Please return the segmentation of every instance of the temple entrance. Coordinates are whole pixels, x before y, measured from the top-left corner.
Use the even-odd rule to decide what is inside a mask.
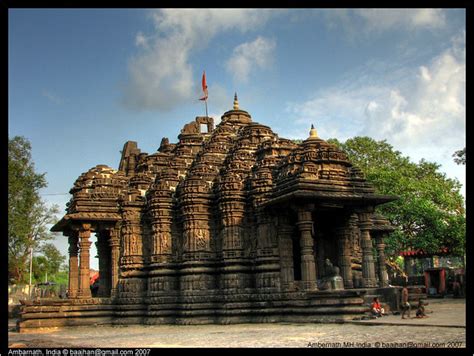
[[[119,250],[120,246],[117,228],[108,224],[81,222],[67,232],[69,244],[69,277],[68,294],[70,298],[112,297],[116,295],[116,291],[118,279],[118,270]]]
[[[97,237],[97,241],[95,244],[97,251],[97,268],[99,276],[98,281],[94,284],[91,285],[92,293],[93,297],[111,297],[111,250],[109,242],[109,231],[100,231],[95,234]],[[91,263],[91,268],[95,269],[92,264]]]
[[[91,293],[92,297],[97,297],[99,286],[100,281],[99,266],[99,257],[97,249],[98,239],[96,233],[91,233],[90,239],[91,243],[90,250],[90,276],[89,274],[90,281],[90,285]]]
[[[314,234],[315,244],[314,242],[315,257],[317,269],[317,279],[320,279],[324,277],[325,269],[324,265],[326,259],[329,259],[333,265],[338,265],[338,250],[337,239],[335,231],[339,223],[333,211],[319,211],[314,213]]]

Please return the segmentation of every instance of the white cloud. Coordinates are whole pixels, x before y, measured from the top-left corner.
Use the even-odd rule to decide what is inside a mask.
[[[420,69],[420,74],[422,79],[426,81],[430,81],[431,80],[431,76],[429,71],[427,67],[423,66],[421,66]]]
[[[301,129],[302,138],[307,138],[308,127],[313,123],[317,129],[319,136],[324,139],[335,137],[342,140],[352,137],[359,133],[364,124],[364,120],[367,112],[378,112],[380,104],[387,93],[385,88],[378,85],[366,85],[362,88],[359,86],[353,87],[353,82],[349,80],[349,83],[343,83],[323,91],[317,92],[313,98],[303,103],[289,103],[286,110],[296,116],[295,124],[305,125]]]
[[[51,102],[55,104],[62,104],[63,100],[57,95],[48,90],[43,89],[45,90],[42,91],[42,95],[45,97]]]
[[[131,109],[170,109],[194,97],[193,91],[195,79],[200,76],[195,74],[189,60],[190,56],[197,50],[204,49],[216,35],[226,31],[236,30],[243,32],[253,30],[264,24],[269,18],[275,14],[275,10],[247,9],[162,9],[151,12],[150,18],[153,22],[156,33],[146,37],[140,32],[136,37],[136,45],[142,47],[142,52],[130,61],[129,68],[129,80],[124,89],[123,103]]]
[[[146,37],[140,32],[136,35],[135,42],[136,46],[141,46],[147,48],[148,46],[148,41]]]
[[[275,13],[271,10],[239,9],[162,9],[152,13],[156,30],[160,32],[170,33],[186,40],[187,44],[191,46],[195,46],[201,44],[205,44],[213,38],[219,32],[233,29],[237,29],[243,32],[249,31],[261,26]]]
[[[374,36],[386,31],[395,30],[400,31],[411,31],[423,29],[428,29],[432,30],[444,28],[446,24],[446,15],[444,9],[428,9],[423,9],[330,9],[322,10],[328,25],[331,28],[342,28],[347,34],[351,40],[369,35]]]
[[[133,59],[129,66],[130,78],[130,82],[125,89],[125,95],[124,99],[127,106],[138,109],[169,109],[178,103],[189,97],[192,91],[193,81],[192,69],[187,59],[189,51],[186,47],[178,45],[183,42],[177,39],[172,40],[166,39],[158,39],[152,48],[144,54]]]
[[[394,29],[401,29],[408,30],[420,28],[439,28],[445,26],[445,15],[441,9],[358,9],[353,10],[355,15],[363,18],[368,29],[375,31]]]
[[[451,47],[440,53],[425,65],[415,68],[398,69],[399,78],[398,82],[394,82],[392,77],[366,78],[370,85],[355,79],[360,73],[367,75],[367,71],[360,71],[346,77],[345,81],[317,94],[307,102],[288,105],[288,109],[296,118],[302,136],[307,138],[307,126],[313,121],[322,138],[336,137],[342,140],[356,136],[369,136],[379,140],[385,139],[404,154],[416,161],[422,158],[442,164],[445,172],[456,172],[463,184],[465,177],[464,167],[455,166],[450,155],[465,146],[465,76],[466,72],[465,55],[465,35],[458,35],[451,42]],[[387,64],[386,72],[390,73],[391,69]]]
[[[232,55],[226,63],[226,70],[231,73],[236,81],[246,82],[251,72],[258,68],[267,68],[273,61],[273,53],[276,46],[276,41],[273,39],[269,39],[259,36],[254,41],[243,43],[234,48]]]
[[[410,23],[414,26],[421,27],[430,27],[435,28],[440,27],[444,27],[446,23],[445,15],[441,9],[415,9],[415,11],[411,12],[409,18]]]

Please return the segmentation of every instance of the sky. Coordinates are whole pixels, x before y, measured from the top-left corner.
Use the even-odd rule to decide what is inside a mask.
[[[424,9],[9,9],[8,80],[8,130],[10,138],[20,134],[30,140],[36,171],[45,174],[49,185],[40,192],[47,204],[58,204],[63,215],[70,196],[68,192],[79,175],[100,163],[118,169],[120,151],[127,140],[137,141],[141,150],[150,154],[158,150],[162,136],[175,143],[183,125],[206,113],[201,100],[201,73],[206,72],[209,114],[218,123],[222,114],[232,108],[233,96],[237,92],[241,109],[248,111],[254,121],[269,126],[281,137],[305,140],[313,123],[322,139],[336,138],[342,141],[355,136],[369,136],[377,140],[385,140],[415,163],[423,158],[441,165],[440,171],[464,184],[461,191],[465,197],[465,167],[453,163],[452,153],[465,147],[466,9]],[[54,243],[67,256],[67,237],[57,236]],[[90,266],[97,269],[97,259]]]

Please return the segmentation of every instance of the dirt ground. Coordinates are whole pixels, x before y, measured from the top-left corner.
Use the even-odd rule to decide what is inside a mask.
[[[432,348],[457,348],[466,346],[465,311],[465,299],[427,300],[431,303],[427,309],[431,311],[428,318],[420,319],[413,318],[402,320],[398,314],[371,320],[343,324],[287,323],[261,324],[207,325],[166,325],[148,326],[142,325],[120,326],[99,326],[66,328],[30,333],[19,333],[14,330],[15,320],[10,320],[10,330],[8,334],[8,347],[37,348],[161,348],[198,347],[202,348],[219,347],[283,347],[302,348],[307,347],[326,348],[355,347],[370,348],[374,347],[409,348],[415,347]]]

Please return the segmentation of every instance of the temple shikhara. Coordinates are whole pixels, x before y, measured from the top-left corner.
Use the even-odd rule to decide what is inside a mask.
[[[308,138],[300,143],[280,137],[267,126],[252,121],[250,114],[240,108],[235,95],[233,109],[225,112],[216,128],[212,117],[199,117],[182,128],[176,144],[163,137],[157,151],[150,154],[141,151],[133,140],[125,143],[117,169],[100,164],[79,176],[70,191],[72,195],[64,216],[51,230],[61,232],[69,241],[69,275],[68,298],[54,300],[38,305],[25,305],[19,325],[20,331],[35,327],[97,324],[222,323],[291,321],[304,322],[348,320],[367,312],[364,296],[379,294],[388,288],[383,238],[394,229],[385,218],[375,213],[375,206],[393,201],[396,197],[378,194],[359,169],[349,162],[346,154],[319,137],[315,128],[311,128]],[[99,270],[99,289],[92,294],[89,281],[91,240],[96,240]]]

